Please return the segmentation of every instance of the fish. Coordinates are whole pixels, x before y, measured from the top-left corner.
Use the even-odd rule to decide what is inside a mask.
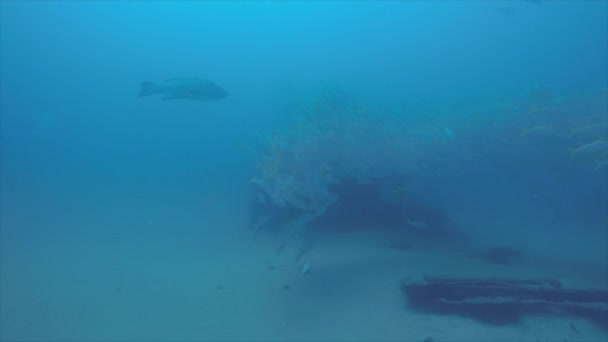
[[[454,138],[454,133],[451,129],[446,127],[445,129],[444,127],[444,132],[448,138],[449,140],[450,138],[450,140]]]
[[[597,160],[596,163],[594,170],[598,170],[600,169],[608,166],[608,159],[603,159],[605,160]]]
[[[308,263],[304,263],[301,267],[300,272],[303,274],[309,274],[311,271],[311,265]]]
[[[575,128],[570,131],[569,137],[573,138],[586,136],[588,137],[592,135],[601,136],[607,134],[608,130],[608,125],[605,123],[597,123],[595,124],[591,124]]]
[[[198,101],[212,101],[224,98],[229,94],[222,88],[209,80],[193,77],[191,78],[174,78],[168,79],[161,83],[157,83],[145,81],[140,83],[140,88],[139,97],[156,94],[164,94],[163,100],[176,99],[186,99]]]
[[[273,270],[278,268],[280,266],[275,262],[270,260],[266,260],[266,269],[269,270]]]
[[[313,249],[315,243],[312,239],[308,239],[308,240],[303,242],[299,247],[296,253],[294,258],[296,263],[299,263],[302,257],[308,253]]]
[[[574,323],[570,322],[569,325],[570,329],[577,334],[580,334],[580,331],[579,331],[577,326]]]
[[[520,136],[524,136],[531,133],[547,133],[552,131],[553,130],[551,126],[546,125],[542,125],[540,126],[536,126],[528,128],[524,128],[520,130]]]
[[[423,221],[417,220],[408,219],[406,222],[408,227],[414,228],[415,230],[426,231],[424,230],[429,230],[430,228],[428,223]]]
[[[569,150],[572,158],[578,155],[586,155],[604,152],[608,151],[608,140],[602,139],[597,139],[593,141],[582,145],[577,148],[570,148]]]

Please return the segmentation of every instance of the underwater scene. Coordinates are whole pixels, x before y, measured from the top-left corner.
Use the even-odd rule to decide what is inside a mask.
[[[0,1],[0,341],[404,341],[427,342],[468,341],[608,341],[608,1],[513,0],[509,1],[403,1]]]

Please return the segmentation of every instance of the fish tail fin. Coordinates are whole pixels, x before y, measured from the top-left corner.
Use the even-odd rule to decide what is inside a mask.
[[[153,94],[157,92],[158,92],[158,87],[155,83],[151,82],[144,81],[140,83],[140,89],[139,96],[145,96]]]

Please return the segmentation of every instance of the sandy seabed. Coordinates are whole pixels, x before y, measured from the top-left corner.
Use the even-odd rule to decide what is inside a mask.
[[[399,289],[400,279],[436,275],[557,277],[570,284],[595,286],[606,276],[588,277],[586,273],[560,267],[540,267],[533,264],[508,267],[488,265],[475,260],[454,257],[435,251],[416,250],[401,251],[388,248],[383,238],[367,231],[325,236],[305,259],[312,267],[311,274],[301,274],[289,254],[276,257],[274,242],[264,237],[255,238],[245,229],[246,209],[234,210],[232,199],[208,201],[204,198],[175,201],[149,201],[142,198],[116,198],[51,204],[51,208],[32,212],[43,200],[28,205],[23,199],[12,202],[14,207],[4,206],[2,220],[0,299],[0,336],[2,341],[422,341],[429,336],[438,341],[607,341],[608,333],[582,319],[552,316],[530,316],[513,325],[488,325],[458,316],[445,316],[412,312]],[[273,270],[268,267],[269,259],[277,265]],[[578,333],[572,330],[570,322],[577,327]]]

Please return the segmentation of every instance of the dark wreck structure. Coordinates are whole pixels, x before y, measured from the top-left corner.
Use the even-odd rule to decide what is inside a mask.
[[[277,252],[283,252],[287,246],[292,249],[293,261],[308,273],[309,265],[303,263],[304,256],[313,249],[315,235],[326,230],[348,230],[357,227],[392,229],[407,233],[416,241],[432,240],[435,245],[444,241],[446,249],[466,245],[466,238],[454,223],[431,201],[426,200],[427,191],[434,183],[432,170],[458,169],[459,164],[476,160],[495,161],[495,153],[482,137],[489,134],[500,135],[493,123],[478,131],[469,131],[466,125],[459,128],[460,139],[455,140],[452,129],[406,118],[379,116],[358,105],[340,87],[330,87],[296,110],[283,126],[267,136],[261,136],[257,157],[257,174],[252,181],[249,228],[255,234],[267,234],[277,240]],[[529,314],[555,314],[582,317],[608,329],[608,290],[563,288],[558,280],[537,280],[427,277],[423,280],[402,282],[401,290],[415,310],[444,314],[457,314],[496,324],[512,323]],[[498,267],[508,267],[519,260],[524,252],[508,246],[498,246],[474,253],[459,255],[469,258],[475,258]],[[529,147],[523,143],[511,146],[502,154],[501,165],[513,165],[529,152]],[[389,248],[407,250],[412,247],[408,241],[395,241]],[[504,120],[501,128],[510,127],[511,131],[516,131],[512,122]],[[471,150],[466,142],[477,142],[477,150]],[[563,135],[555,138],[557,142],[567,144]],[[549,158],[560,158],[560,154],[549,154]],[[571,118],[567,117],[563,121],[570,124]],[[546,111],[554,117],[556,111]]]

